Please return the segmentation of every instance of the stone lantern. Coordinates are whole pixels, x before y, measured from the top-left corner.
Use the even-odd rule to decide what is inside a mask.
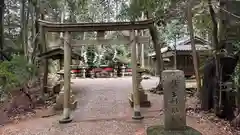
[[[124,63],[121,67],[121,73],[123,78],[125,76],[125,72],[126,66],[125,68]]]
[[[137,83],[137,88],[139,92],[140,104],[141,107],[150,107],[151,105],[150,101],[148,101],[148,96],[144,91],[143,86],[142,88],[141,81],[143,80],[142,77],[143,73],[144,75],[145,70],[141,68],[141,66],[138,62],[137,64],[137,70],[136,68],[137,72],[137,79],[136,77],[137,81],[136,79]],[[129,100],[130,100],[131,107],[133,107],[133,94],[131,94],[131,96]]]
[[[117,75],[117,66],[115,66],[113,72],[114,72],[113,75],[116,79]]]
[[[92,71],[91,69],[90,74],[91,78],[93,79],[95,74],[93,69]]]
[[[85,78],[86,78],[86,68],[84,67],[82,67],[82,77]]]
[[[64,91],[65,93],[64,88],[64,72],[65,71],[61,70],[56,74],[58,74],[62,77],[59,78],[61,78],[60,82],[60,86],[61,90],[59,93],[59,95],[57,95],[56,99],[56,103],[54,107],[56,110],[60,110],[63,109],[64,97]],[[72,92],[72,89],[70,89],[70,107],[73,111],[77,106],[77,102],[78,103],[76,99],[75,98],[75,97]]]
[[[76,79],[76,72],[75,74],[72,70],[70,73],[71,73],[71,79]]]

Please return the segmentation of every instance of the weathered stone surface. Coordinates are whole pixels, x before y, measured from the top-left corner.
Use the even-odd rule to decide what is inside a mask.
[[[76,79],[76,76],[78,76],[74,73],[71,74],[71,79]]]
[[[144,102],[142,101],[147,101],[148,99],[147,93],[146,95],[144,91],[139,91],[139,92],[140,101]],[[133,98],[133,94],[131,92],[131,98]]]
[[[140,107],[150,107],[151,105],[151,103],[148,99],[148,95],[143,91],[139,91],[140,105]],[[131,107],[133,107],[133,95],[131,92],[131,97],[130,95],[129,100]]]
[[[144,91],[143,86],[142,88],[141,81],[143,80],[142,77],[144,71],[140,66],[138,63],[137,68],[137,73],[136,80],[137,86],[136,84],[139,96],[140,103],[140,107],[150,107],[151,105],[150,101],[148,100],[148,96]],[[133,99],[134,97],[132,93],[131,94],[131,95],[129,99],[129,101],[132,108],[134,103],[133,101],[134,101]]]
[[[140,103],[140,107],[149,107],[151,106],[151,102],[148,100],[148,96],[145,92],[143,88],[141,83],[143,79],[142,80],[142,76],[144,72],[144,71],[140,66],[140,64],[137,64],[137,73],[136,80],[137,86],[136,84],[139,96]],[[133,93],[131,93],[131,95],[129,99],[129,101],[132,108],[134,103],[133,100]]]
[[[124,77],[125,75],[125,70],[126,68],[123,64],[121,67],[121,76]]]
[[[61,92],[59,94],[56,98],[56,103],[54,107],[55,110],[62,110],[63,109],[64,97],[64,88],[62,88]],[[72,90],[69,91],[71,92],[70,95],[71,95],[70,98],[70,109],[74,110],[75,108],[76,110],[77,104],[77,99],[76,101],[74,94],[73,96]]]
[[[169,131],[165,130],[164,126],[153,126],[148,128],[147,129],[147,135],[202,135],[201,133],[190,127],[187,127],[183,129],[185,130],[177,131]]]
[[[162,73],[163,84],[164,104],[164,113],[165,117],[164,122],[165,130],[170,130],[168,131],[175,130],[181,130],[185,129],[186,125],[186,121],[185,102],[186,99],[185,94],[185,79],[183,71],[179,70],[164,70]]]
[[[58,74],[50,73],[49,72],[47,86],[43,86],[45,87],[47,91],[46,92],[51,95],[56,94],[54,93],[59,93],[59,92],[61,88],[59,84],[59,82],[60,76]]]
[[[57,83],[51,86],[47,86],[47,92],[51,95],[58,94],[60,91],[61,90],[60,83]]]

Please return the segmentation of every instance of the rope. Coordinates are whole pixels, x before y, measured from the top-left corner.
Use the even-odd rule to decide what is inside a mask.
[[[225,9],[224,9],[217,5],[212,5],[227,13],[231,15],[236,18],[240,19],[240,16],[237,15]]]
[[[223,8],[222,8],[218,5],[216,4],[219,2],[212,2],[212,4],[207,4],[202,7],[206,7],[210,5],[214,6],[214,7],[219,9],[233,16],[234,17],[238,18],[239,20],[240,18],[240,16],[233,13]]]

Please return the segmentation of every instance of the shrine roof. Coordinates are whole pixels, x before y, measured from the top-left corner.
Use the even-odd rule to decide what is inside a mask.
[[[196,51],[208,51],[212,50],[212,47],[211,47],[209,42],[199,37],[195,36],[194,39],[195,43]],[[190,37],[186,37],[181,39],[176,42],[176,50],[179,51],[190,51],[192,50]],[[169,44],[168,46],[161,48],[161,53],[166,53],[166,52],[175,50],[174,45],[174,43]],[[151,53],[149,53],[148,56],[155,56],[155,52]]]
[[[38,55],[39,58],[42,59],[46,59],[44,58],[48,59],[52,59],[54,60],[59,59],[63,59],[64,53],[64,49],[62,48],[55,48],[57,49],[53,49],[46,52]],[[71,56],[72,54],[72,59],[77,59],[81,60],[82,58],[82,56],[78,53],[74,51],[72,51]]]

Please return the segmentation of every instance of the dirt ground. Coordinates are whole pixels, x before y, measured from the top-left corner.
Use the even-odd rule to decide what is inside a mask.
[[[76,95],[78,102],[78,106],[76,110],[72,112],[72,114],[74,121],[71,123],[63,125],[57,124],[61,116],[54,116],[46,118],[35,118],[15,124],[10,124],[0,127],[0,135],[146,135],[145,131],[148,126],[163,124],[163,96],[149,93],[149,99],[153,106],[149,108],[142,108],[142,114],[145,118],[141,121],[135,121],[131,119],[134,110],[130,106],[128,100],[129,93],[131,92],[131,78],[127,77],[126,78],[88,79],[77,79],[71,80],[75,83],[72,86],[73,91]],[[200,115],[192,113],[187,113],[187,125],[196,129],[204,135],[238,135],[230,132],[228,128],[224,127],[220,124],[205,119]],[[152,78],[148,80],[143,80],[143,86],[146,90],[156,86],[158,82],[157,78]]]

